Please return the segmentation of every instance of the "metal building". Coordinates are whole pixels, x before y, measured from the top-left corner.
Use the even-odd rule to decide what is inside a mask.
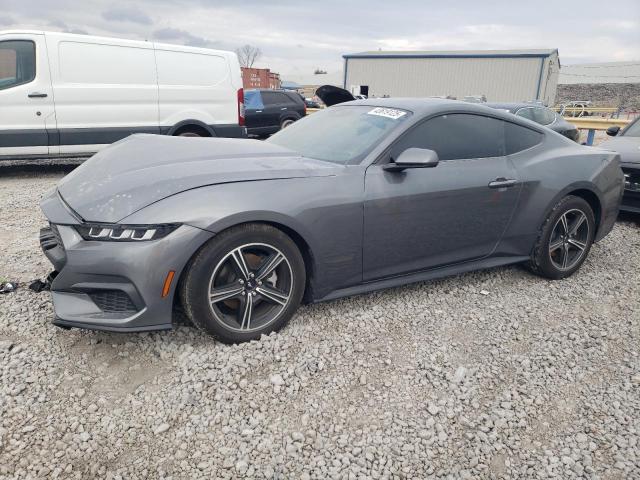
[[[363,94],[373,97],[393,96],[406,97],[450,96],[460,99],[466,96],[485,96],[488,101],[522,101],[539,100],[548,105],[554,105],[560,64],[557,49],[542,50],[512,50],[458,51],[417,51],[409,52],[373,51],[344,55],[344,87],[356,94]]]

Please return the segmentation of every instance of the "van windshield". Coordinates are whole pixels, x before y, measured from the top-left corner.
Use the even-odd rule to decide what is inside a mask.
[[[408,118],[412,112],[399,109],[366,105],[347,105],[332,107],[312,114],[273,135],[266,141],[295,151],[306,157],[342,164],[355,163],[362,160],[379,142]]]

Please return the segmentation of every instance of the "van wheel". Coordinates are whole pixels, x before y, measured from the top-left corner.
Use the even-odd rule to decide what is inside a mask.
[[[291,125],[296,121],[292,119],[286,119],[281,122],[281,129],[283,129]]]
[[[189,137],[210,137],[211,135],[209,131],[202,127],[197,125],[186,125],[179,128],[174,134],[174,136]]]

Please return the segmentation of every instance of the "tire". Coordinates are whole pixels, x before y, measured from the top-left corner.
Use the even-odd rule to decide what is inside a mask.
[[[287,118],[289,119],[284,119],[281,123],[281,124],[280,128],[282,129],[286,128],[291,125],[295,122],[295,119]]]
[[[286,325],[300,304],[306,286],[306,274],[304,260],[295,243],[281,231],[266,224],[243,224],[222,232],[202,247],[189,262],[180,290],[180,296],[184,311],[195,326],[225,343],[238,343],[258,339],[263,335],[279,330]],[[275,267],[270,269],[270,262],[275,263]]]
[[[203,136],[198,133],[193,131],[185,131],[180,133],[176,136],[185,137],[200,137]]]
[[[529,262],[527,266],[529,270],[540,276],[551,279],[562,279],[570,276],[581,267],[588,255],[593,242],[596,228],[594,214],[589,204],[582,198],[570,195],[557,202],[541,226],[538,237]]]

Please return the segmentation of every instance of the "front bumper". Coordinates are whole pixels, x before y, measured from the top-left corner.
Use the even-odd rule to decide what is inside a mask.
[[[636,164],[622,164],[622,169],[625,176],[625,186],[620,210],[623,211],[635,213],[640,213],[640,165]]]
[[[51,207],[53,199],[43,200],[43,208],[52,225],[41,231],[41,247],[58,272],[51,285],[55,314],[54,324],[61,326],[125,332],[172,329],[173,301],[179,277],[192,254],[214,234],[194,227],[183,225],[167,236],[158,240],[145,242],[119,242],[85,241],[73,227],[79,223],[75,218],[61,218],[62,211]],[[165,280],[169,271],[176,272],[167,296],[162,296]]]

